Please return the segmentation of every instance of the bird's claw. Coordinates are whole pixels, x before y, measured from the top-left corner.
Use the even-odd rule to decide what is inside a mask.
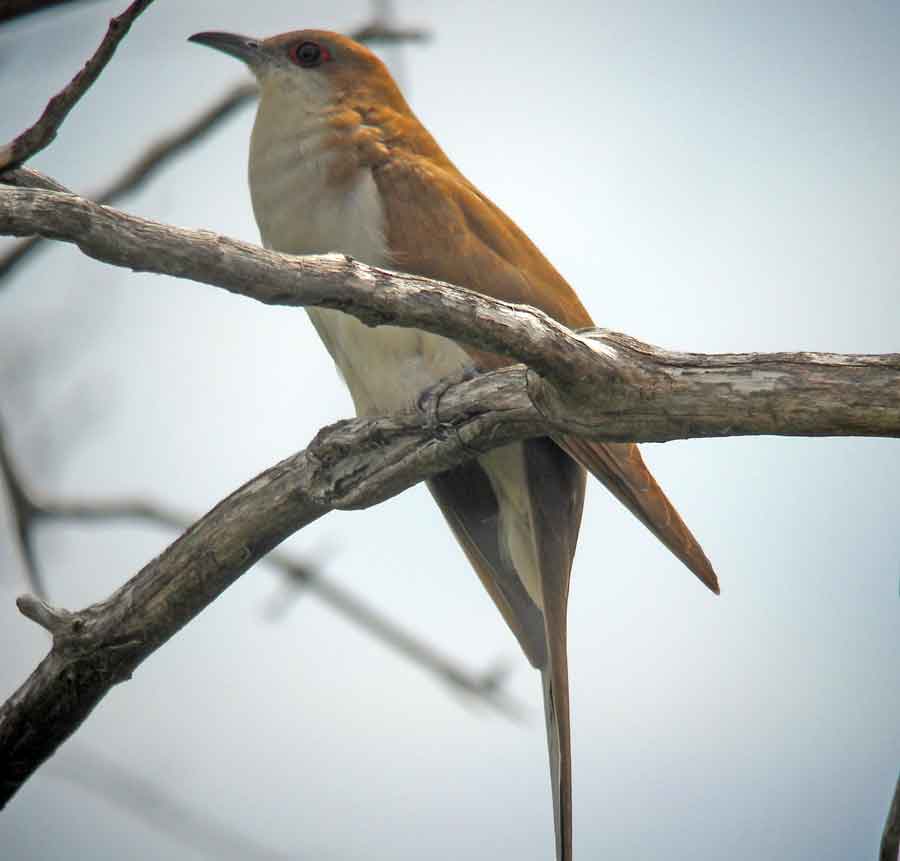
[[[456,381],[444,379],[424,389],[417,397],[415,405],[417,411],[423,414],[428,431],[435,437],[445,437],[451,426],[447,423],[441,422],[438,415],[440,399]]]
[[[424,415],[427,428],[432,435],[443,439],[453,428],[452,424],[440,421],[439,414],[440,400],[447,391],[455,385],[473,378],[479,372],[472,366],[467,366],[459,373],[451,377],[445,378],[426,388],[418,395],[415,402],[416,410]]]

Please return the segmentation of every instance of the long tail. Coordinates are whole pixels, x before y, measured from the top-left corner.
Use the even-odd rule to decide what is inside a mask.
[[[572,804],[571,781],[571,752],[568,689],[564,655],[562,677],[549,666],[542,670],[543,693],[553,801],[557,861],[572,861]]]
[[[428,485],[476,572],[519,641],[530,662],[542,672],[554,811],[557,861],[572,861],[571,751],[566,646],[566,616],[569,576],[580,524],[586,475],[580,466],[549,439],[536,439],[498,450],[431,479]],[[534,573],[540,582],[540,601],[533,599]]]

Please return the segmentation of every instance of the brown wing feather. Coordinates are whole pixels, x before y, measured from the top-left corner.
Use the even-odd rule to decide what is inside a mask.
[[[455,283],[504,300],[533,305],[573,329],[592,326],[592,319],[571,288],[528,238],[500,209],[476,190],[447,160],[408,159],[389,161],[373,171],[385,200],[390,247],[400,268]],[[604,445],[572,437],[557,441],[564,449],[608,487],[680,560],[713,591],[718,593],[718,580],[702,549],[645,466],[635,445],[623,444]],[[496,368],[510,363],[505,357],[469,351],[481,368]]]
[[[603,444],[577,437],[566,437],[557,440],[559,445],[597,478],[668,548],[714,593],[719,594],[719,584],[715,573],[703,550],[651,474],[644,463],[637,446],[633,444]]]

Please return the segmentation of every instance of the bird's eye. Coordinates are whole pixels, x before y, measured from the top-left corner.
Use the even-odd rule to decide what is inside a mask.
[[[319,44],[309,41],[304,41],[295,46],[290,53],[292,60],[298,65],[302,67],[307,68],[318,66],[325,60],[330,59],[330,55],[327,49],[322,48]]]

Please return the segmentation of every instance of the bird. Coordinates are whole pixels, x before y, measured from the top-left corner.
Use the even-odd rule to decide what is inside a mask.
[[[264,247],[291,255],[339,252],[368,264],[437,279],[492,297],[536,307],[574,331],[595,324],[575,292],[526,234],[459,171],[415,115],[383,62],[369,48],[339,33],[307,29],[261,39],[223,32],[200,32],[189,39],[243,61],[258,80],[260,96],[249,148],[249,183],[253,209]],[[571,434],[507,444],[433,477],[426,483],[458,543],[532,665],[541,672],[554,814],[556,861],[572,859],[571,739],[566,640],[569,581],[582,515],[587,471],[596,477],[715,594],[719,591],[717,576],[703,551],[645,465],[636,444],[594,442]],[[509,365],[513,361],[422,330],[385,325],[371,328],[340,310],[308,308],[309,317],[348,388],[358,416],[376,416],[421,407],[423,397],[448,381]]]

